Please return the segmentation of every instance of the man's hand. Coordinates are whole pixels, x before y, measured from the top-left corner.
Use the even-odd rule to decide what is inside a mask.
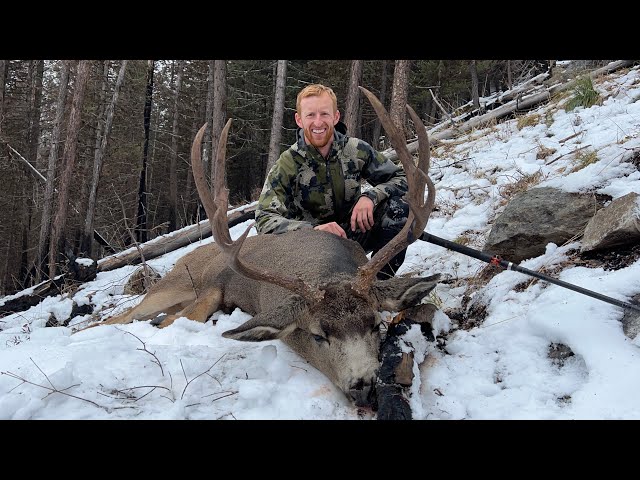
[[[355,205],[352,211],[351,222],[351,228],[354,233],[358,227],[361,232],[370,230],[374,226],[373,211],[374,206],[372,200],[366,196],[361,196]]]
[[[330,222],[330,223],[318,225],[313,228],[316,230],[326,231],[341,237],[347,238],[346,233],[336,222]]]

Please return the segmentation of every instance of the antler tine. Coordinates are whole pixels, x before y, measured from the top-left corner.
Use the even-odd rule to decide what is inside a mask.
[[[227,222],[228,197],[229,192],[226,186],[224,165],[226,156],[226,144],[232,120],[231,117],[224,126],[219,140],[214,168],[214,192],[215,198],[212,196],[207,184],[201,159],[201,142],[207,125],[206,122],[197,133],[192,146],[191,157],[195,183],[199,195],[210,221],[214,240],[226,257],[229,265],[235,272],[249,278],[278,285],[299,295],[312,303],[323,298],[324,292],[310,285],[298,277],[283,275],[277,275],[253,267],[242,262],[239,257],[240,250],[253,225],[252,223],[236,241],[232,241]]]
[[[407,109],[412,120],[415,126],[418,139],[418,165],[414,173],[422,175],[424,182],[419,183],[419,189],[413,191],[409,189],[409,193],[416,201],[408,202],[417,220],[413,231],[423,232],[429,217],[435,205],[435,186],[428,175],[430,167],[430,145],[428,135],[424,124],[411,106],[407,105]],[[428,190],[426,202],[424,200],[424,183],[426,183]],[[415,208],[414,205],[421,205],[421,208]]]
[[[413,109],[407,105],[408,111],[418,130],[419,154],[419,166],[415,165],[412,157],[408,150],[405,137],[393,123],[387,111],[374,94],[361,86],[359,88],[368,99],[379,118],[404,168],[407,178],[408,190],[406,197],[410,210],[408,218],[404,226],[396,236],[373,256],[368,263],[360,267],[354,285],[356,291],[363,294],[369,289],[377,272],[392,258],[416,239],[415,232],[421,233],[424,229],[435,204],[435,188],[433,183],[426,173],[429,167],[429,143],[426,129]],[[426,203],[424,199],[424,185],[428,185],[428,195]]]

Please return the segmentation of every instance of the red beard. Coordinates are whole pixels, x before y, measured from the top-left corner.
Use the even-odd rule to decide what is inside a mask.
[[[321,148],[328,144],[333,138],[334,129],[333,125],[327,125],[327,130],[322,138],[318,138],[317,135],[313,135],[311,131],[311,127],[305,129],[305,135],[310,144],[311,144],[317,148]]]

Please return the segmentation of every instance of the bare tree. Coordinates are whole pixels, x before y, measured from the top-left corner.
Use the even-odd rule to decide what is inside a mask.
[[[93,170],[93,174],[90,188],[88,204],[83,233],[82,249],[87,255],[92,256],[93,223],[94,222],[98,188],[106,150],[113,122],[113,118],[116,105],[118,101],[119,93],[124,81],[128,60],[123,60],[121,64],[111,101],[106,110],[104,131],[101,136],[99,145],[95,151]]]
[[[268,173],[277,160],[280,154],[280,140],[281,142],[285,97],[287,60],[278,60],[277,68],[274,107],[272,121],[268,159],[265,173]]]
[[[206,172],[209,171],[209,159],[211,156],[211,151],[212,149],[211,142],[212,122],[210,121],[213,117],[214,92],[215,60],[210,60],[207,62],[208,68],[206,105],[205,116],[205,120],[207,123],[207,127],[205,131],[203,158],[204,168]],[[201,214],[204,214],[203,209]]]
[[[437,67],[436,72],[436,84],[434,87],[438,89],[442,86],[442,82],[444,66],[444,61],[440,60]],[[436,123],[440,117],[438,114],[438,105],[434,100],[431,105],[430,116],[433,120],[433,123]],[[432,98],[436,98],[433,95],[433,91],[431,94]]]
[[[214,97],[212,113],[213,118],[207,120],[212,122],[212,146],[217,146],[227,116],[226,112],[227,94],[226,90],[227,88],[227,71],[226,60],[215,60],[214,65]],[[213,183],[216,152],[216,148],[212,148],[211,177]]]
[[[352,60],[351,63],[350,74],[347,92],[344,118],[344,122],[348,133],[354,136],[359,136],[358,122],[360,99],[360,92],[358,88],[362,80],[362,76],[363,60]]]
[[[169,173],[170,177],[169,200],[169,231],[174,231],[177,227],[178,195],[177,197],[177,161],[178,139],[179,102],[184,66],[184,60],[178,60],[175,64],[175,68],[177,69],[174,93],[173,118],[172,127],[172,137],[170,159],[170,166]]]
[[[147,198],[146,185],[148,162],[151,116],[154,85],[154,78],[155,60],[149,60],[147,64],[146,91],[143,117],[144,133],[143,160],[139,179],[138,200],[137,216],[135,229],[137,242],[146,242],[148,238],[147,223]]]
[[[411,60],[396,60],[395,63],[390,109],[390,114],[392,122],[399,128],[401,132],[406,133],[406,106],[408,98],[408,89],[409,75],[411,67]]]
[[[56,211],[52,225],[49,253],[49,278],[55,278],[57,253],[63,250],[64,238],[64,230],[66,226],[67,217],[69,189],[77,154],[77,144],[81,121],[81,116],[85,93],[89,75],[91,62],[87,60],[79,61],[76,75],[74,92],[63,153],[63,161],[64,169],[61,180],[56,205]]]
[[[479,97],[479,85],[477,68],[476,59],[470,61],[469,67],[471,76],[471,91],[473,106],[476,110],[480,108]]]
[[[58,149],[60,141],[60,136],[65,110],[71,61],[62,61],[56,105],[56,110],[51,139],[51,144],[48,159],[48,166],[43,204],[41,225],[39,236],[36,269],[36,282],[41,281],[44,267],[46,263],[47,252],[49,247],[48,239],[51,227],[51,217],[53,208],[55,184],[56,170],[58,159]]]
[[[29,65],[30,89],[28,115],[27,146],[28,144],[27,157],[32,165],[38,165],[38,151],[40,135],[42,88],[44,69],[44,60],[32,60]],[[22,243],[20,279],[23,281],[23,285],[27,286],[33,277],[33,273],[30,269],[30,263],[29,254],[30,246],[31,226],[33,219],[33,214],[35,206],[34,201],[38,194],[38,189],[37,185],[33,185],[31,195],[25,191],[25,204],[26,208],[24,220],[22,226]]]
[[[4,120],[4,108],[5,86],[8,68],[8,60],[0,60],[0,136],[2,133],[2,127]]]
[[[103,60],[102,67],[103,72],[101,78],[101,86],[98,98],[98,109],[96,115],[96,123],[94,149],[94,169],[96,164],[96,158],[98,157],[105,124],[106,98],[109,80],[110,60]],[[90,257],[92,244],[91,229],[88,235],[83,231],[80,241],[80,251]],[[91,203],[92,183],[86,182],[88,188],[86,193],[87,201],[87,216],[89,216],[89,204]],[[89,162],[87,162],[87,167],[86,176],[88,177]],[[85,221],[85,229],[86,227],[86,219]]]
[[[388,61],[383,59],[382,64],[382,71],[380,91],[379,99],[382,104],[386,106],[386,103],[388,76],[387,72],[388,68]],[[379,146],[380,140],[381,124],[380,119],[376,116],[372,138],[376,148],[380,147]]]

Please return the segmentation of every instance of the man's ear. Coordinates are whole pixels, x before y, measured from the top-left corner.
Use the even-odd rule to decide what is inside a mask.
[[[296,124],[301,128],[304,129],[301,118],[297,112],[296,112],[294,116]]]
[[[338,110],[336,110],[334,117],[334,127],[337,124],[340,119],[340,111]]]

